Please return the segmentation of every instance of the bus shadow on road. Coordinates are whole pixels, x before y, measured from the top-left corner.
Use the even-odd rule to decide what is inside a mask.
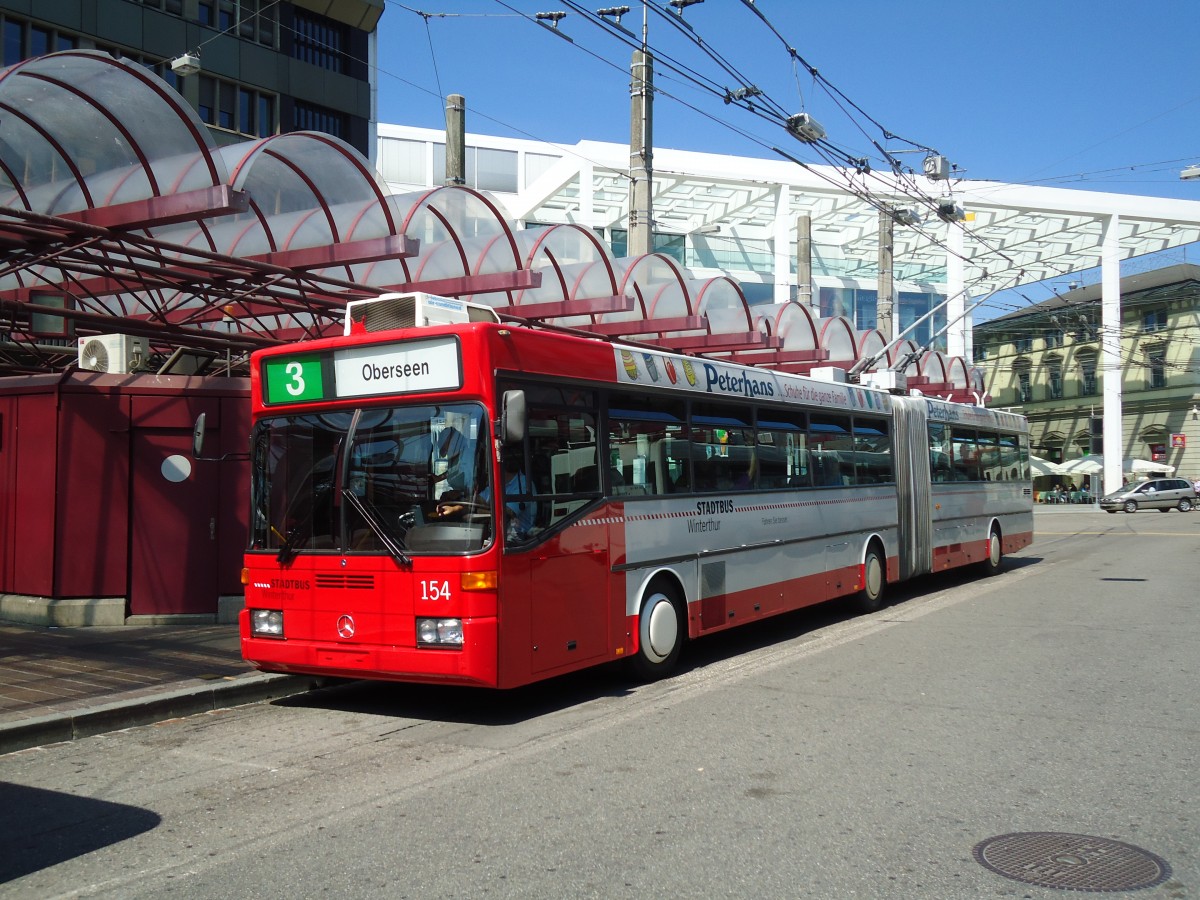
[[[636,685],[621,677],[619,666],[602,665],[591,669],[552,678],[546,681],[509,690],[498,690],[461,686],[414,684],[383,681],[344,681],[316,691],[271,701],[274,706],[331,710],[369,715],[490,726],[512,725],[602,698],[626,696]]]
[[[483,688],[374,681],[339,681],[319,690],[272,701],[275,706],[311,709],[326,709],[368,715],[499,727],[510,726],[595,701],[631,695],[640,686],[618,661],[510,690],[498,691]],[[679,678],[735,657],[795,640],[859,616],[850,599],[844,597],[706,636],[687,644],[673,678]],[[916,599],[979,581],[978,576],[960,568],[888,586],[888,604],[881,614]],[[1016,571],[1041,562],[1041,557],[1015,556],[1006,558],[1005,571]]]
[[[161,823],[161,816],[147,809],[40,788],[0,782],[0,808],[6,812],[0,819],[0,885],[120,842],[154,829]]]

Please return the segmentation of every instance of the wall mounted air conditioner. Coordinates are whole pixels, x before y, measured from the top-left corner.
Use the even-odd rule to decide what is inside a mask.
[[[78,338],[78,366],[80,370],[116,374],[126,374],[143,366],[148,361],[148,343],[145,338],[121,334],[106,334]]]

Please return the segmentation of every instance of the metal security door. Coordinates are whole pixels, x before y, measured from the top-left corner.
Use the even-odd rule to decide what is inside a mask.
[[[219,467],[214,463],[194,462],[188,455],[192,429],[158,428],[135,428],[132,437],[132,477],[130,523],[130,565],[129,598],[131,615],[215,614],[217,610],[219,565],[217,527],[219,492]]]

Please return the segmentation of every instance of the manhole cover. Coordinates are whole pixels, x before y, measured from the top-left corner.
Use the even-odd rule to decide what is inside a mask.
[[[1002,876],[1033,885],[1069,890],[1097,892],[1129,891],[1152,887],[1166,881],[1171,875],[1170,865],[1153,853],[1115,840],[1079,834],[1034,832],[1008,834],[986,839],[974,847],[973,855],[980,864]]]

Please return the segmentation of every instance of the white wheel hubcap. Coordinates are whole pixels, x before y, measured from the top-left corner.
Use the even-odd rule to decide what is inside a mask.
[[[880,594],[882,583],[882,567],[878,557],[872,555],[868,557],[866,567],[866,588],[869,596],[876,597]]]
[[[648,605],[646,618],[642,626],[642,632],[644,655],[653,662],[661,662],[669,656],[678,639],[679,627],[677,615],[673,605],[664,595],[655,595]]]

